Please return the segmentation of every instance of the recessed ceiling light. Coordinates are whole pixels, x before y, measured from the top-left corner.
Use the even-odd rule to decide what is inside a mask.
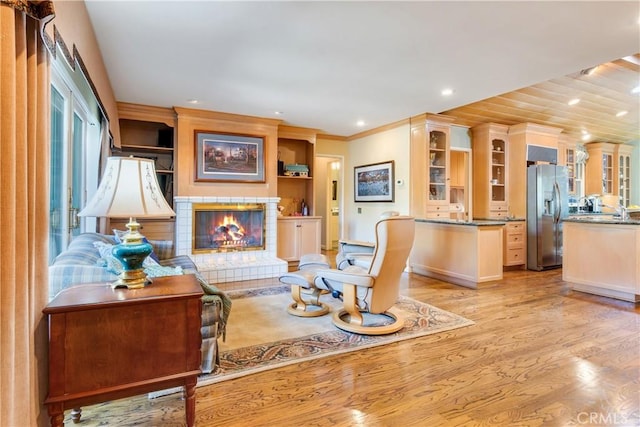
[[[591,135],[587,133],[585,135],[584,133],[581,139],[584,141],[586,141],[590,139],[591,137]]]
[[[359,127],[363,127],[365,124],[364,120],[358,120],[356,123],[357,126]]]
[[[275,111],[274,114],[277,115],[282,115],[285,114],[281,111]]]
[[[572,106],[578,104],[580,101],[580,99],[576,98],[571,100],[568,103],[568,105]]]
[[[189,99],[186,101],[190,104],[199,104],[199,100],[195,99]]]
[[[447,88],[446,88],[442,90],[441,93],[442,96],[449,96],[453,94],[453,89]]]
[[[621,117],[627,114],[629,112],[625,110],[626,111],[621,111],[617,113],[616,112],[616,117]]]
[[[637,86],[631,90],[631,93],[634,94],[639,94],[640,92],[640,85],[638,86]]]

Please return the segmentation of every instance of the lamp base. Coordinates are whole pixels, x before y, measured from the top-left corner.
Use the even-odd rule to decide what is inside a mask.
[[[133,289],[142,288],[147,285],[150,281],[142,268],[137,270],[127,271],[123,271],[119,276],[118,280],[115,281],[111,284],[114,289],[118,288],[122,288]]]
[[[143,236],[138,233],[139,224],[132,218],[127,225],[129,231],[122,239],[122,243],[114,246],[112,250],[112,255],[121,262],[123,269],[119,276],[118,280],[111,285],[115,288],[121,288],[134,289],[144,287],[149,281],[143,267],[143,262],[151,253],[153,249],[151,245],[143,241]]]

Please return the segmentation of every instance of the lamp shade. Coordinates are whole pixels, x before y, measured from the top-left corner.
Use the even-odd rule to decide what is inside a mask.
[[[167,203],[159,187],[153,161],[149,159],[130,157],[108,157],[106,164],[105,171],[96,193],[78,215],[80,216],[122,218],[158,218],[175,216],[175,213]]]

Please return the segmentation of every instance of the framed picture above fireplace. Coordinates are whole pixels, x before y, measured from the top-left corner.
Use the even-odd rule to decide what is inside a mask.
[[[195,130],[196,172],[195,181],[210,182],[222,181],[231,182],[249,182],[260,183],[265,182],[264,138],[260,137],[235,134],[217,133]]]

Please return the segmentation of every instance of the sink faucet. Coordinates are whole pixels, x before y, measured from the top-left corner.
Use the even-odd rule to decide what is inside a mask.
[[[627,207],[621,204],[615,207],[614,206],[604,205],[604,204],[601,206],[605,207],[610,208],[615,210],[616,212],[620,217],[622,221],[626,221],[629,220],[629,216],[628,212]]]

